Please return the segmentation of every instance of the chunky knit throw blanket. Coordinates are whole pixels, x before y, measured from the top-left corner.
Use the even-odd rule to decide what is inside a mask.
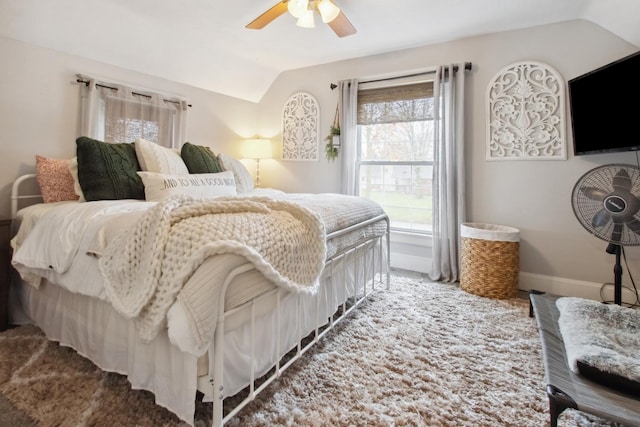
[[[142,340],[147,342],[153,339],[166,322],[166,314],[186,281],[206,258],[221,254],[240,254],[267,278],[277,285],[293,291],[314,293],[317,288],[326,257],[325,228],[318,216],[300,205],[284,201],[260,199],[219,198],[212,200],[198,199],[186,196],[176,196],[159,203],[143,215],[133,227],[122,233],[109,244],[100,260],[100,267],[105,279],[106,293],[114,308],[127,318],[135,318],[138,331]]]

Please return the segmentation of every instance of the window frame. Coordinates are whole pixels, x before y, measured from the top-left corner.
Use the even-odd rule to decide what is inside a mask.
[[[153,142],[168,148],[178,148],[186,141],[187,111],[190,106],[186,99],[174,95],[164,94],[153,90],[130,86],[126,84],[77,74],[77,83],[82,83],[80,93],[80,123],[78,136],[85,136],[111,143],[130,143],[139,137]],[[113,130],[122,125],[125,130],[129,123],[135,125],[135,121],[141,122],[136,126],[143,132],[110,132],[108,125],[110,122]],[[144,132],[144,126],[156,126],[152,132]]]
[[[355,173],[356,180],[355,191],[356,195],[361,196],[361,191],[360,176],[362,166],[405,166],[418,167],[423,166],[433,168],[435,164],[434,160],[402,160],[398,161],[390,160],[361,160],[362,156],[362,127],[363,125],[356,123],[356,139],[357,143],[356,148]],[[427,82],[433,82],[433,73],[426,73],[417,75],[397,77],[386,83],[382,81],[372,82],[373,84],[363,88],[367,83],[361,83],[358,90],[364,90],[380,88],[389,88],[397,86],[402,86]],[[433,224],[427,227],[427,230],[419,230],[402,227],[393,224],[392,218],[390,224],[390,229],[392,233],[398,233],[408,235],[431,237],[433,233]]]

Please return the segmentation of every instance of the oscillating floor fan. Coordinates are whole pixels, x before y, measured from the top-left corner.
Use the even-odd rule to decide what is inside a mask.
[[[640,170],[638,166],[623,164],[609,164],[592,169],[581,177],[575,185],[572,194],[572,205],[574,213],[581,224],[591,233],[597,237],[608,242],[607,252],[615,255],[614,277],[614,300],[615,304],[621,305],[622,279],[622,269],[620,258],[623,246],[631,246],[640,245]]]

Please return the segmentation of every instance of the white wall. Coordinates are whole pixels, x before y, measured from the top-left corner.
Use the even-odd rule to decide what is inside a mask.
[[[186,97],[193,106],[188,113],[188,140],[192,143],[211,146],[216,152],[224,151],[231,155],[239,155],[237,144],[246,138],[254,135],[257,118],[257,104],[202,90],[109,65],[69,55],[0,37],[0,57],[2,61],[0,68],[0,158],[0,217],[10,217],[9,199],[11,182],[20,175],[33,172],[36,154],[56,158],[69,158],[75,156],[75,140],[77,136],[77,125],[79,86],[75,81],[77,73],[100,76],[165,93],[174,94]]]
[[[361,78],[419,70],[445,63],[471,61],[474,69],[467,74],[467,186],[468,220],[513,226],[521,230],[521,287],[546,287],[556,291],[565,289],[572,294],[596,294],[601,283],[613,281],[613,256],[605,253],[606,243],[588,234],[573,216],[569,195],[578,178],[595,166],[616,162],[635,163],[632,153],[588,156],[561,161],[521,161],[487,162],[484,158],[486,127],[485,89],[493,75],[505,66],[521,60],[540,61],[554,67],[566,80],[634,52],[637,48],[586,20],[563,23],[472,38],[286,72],[279,76],[259,105],[92,61],[0,37],[0,80],[3,95],[0,100],[0,217],[9,216],[9,194],[11,182],[20,174],[32,172],[35,154],[63,158],[71,157],[75,151],[78,88],[74,75],[80,73],[101,76],[187,97],[193,105],[189,112],[188,140],[210,146],[215,150],[239,156],[238,142],[255,135],[273,138],[275,149],[280,147],[283,103],[293,94],[300,91],[309,92],[317,98],[321,107],[321,134],[323,138],[333,120],[338,93],[329,89],[330,83],[349,78]],[[262,184],[289,191],[312,192],[338,191],[340,179],[338,164],[322,158],[317,162],[285,162],[274,159],[260,162]],[[633,273],[640,278],[640,247],[627,247],[626,252]],[[398,249],[408,260],[412,255],[409,244]],[[567,128],[569,152],[573,140]]]
[[[568,161],[511,161],[491,162],[485,161],[486,121],[485,91],[490,80],[502,68],[515,62],[527,60],[543,62],[556,69],[566,81],[602,65],[637,51],[636,47],[596,25],[586,21],[572,21],[562,23],[465,39],[451,42],[290,71],[280,75],[260,103],[260,132],[280,138],[281,110],[288,97],[299,91],[311,93],[320,103],[322,136],[327,132],[332,122],[338,95],[328,87],[330,83],[349,78],[365,78],[392,73],[409,72],[442,64],[469,61],[473,62],[473,70],[467,74],[466,143],[468,221],[501,224],[518,228],[521,232],[521,288],[550,286],[547,290],[564,290],[576,294],[582,289],[592,297],[602,282],[612,282],[614,257],[605,252],[607,243],[590,235],[576,220],[571,209],[570,196],[574,184],[585,172],[599,165],[616,162],[635,163],[635,154],[629,153],[573,157],[569,115],[567,115],[567,149],[570,154]],[[313,192],[338,191],[340,179],[338,163],[329,163],[323,157],[319,163],[265,161],[263,178],[270,185],[290,191],[306,191]],[[626,253],[633,273],[640,279],[640,247],[626,247]],[[428,262],[429,252],[425,248],[424,263]],[[617,85],[609,90],[623,90]]]

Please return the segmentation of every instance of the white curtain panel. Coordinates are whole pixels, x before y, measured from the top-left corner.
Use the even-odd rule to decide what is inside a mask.
[[[341,186],[341,193],[349,195],[353,195],[357,194],[356,183],[357,183],[356,172],[357,150],[357,107],[358,81],[354,79],[338,82],[339,94],[339,119],[341,131],[340,137],[341,141],[341,171],[342,175]]]
[[[78,76],[80,84],[80,118],[77,132],[78,136],[86,136],[94,138],[97,138],[100,131],[98,129],[98,114],[100,110],[100,98],[98,94],[95,79],[84,78],[85,83],[81,83],[83,76]]]
[[[433,179],[433,235],[431,280],[453,282],[459,281],[460,263],[459,259],[460,251],[459,227],[465,220],[464,131],[464,107],[465,63],[447,65],[438,67],[434,84],[434,105],[435,129]]]
[[[92,78],[82,77],[88,83],[82,85],[81,91],[79,136],[87,136],[107,142],[132,142],[139,137],[166,147],[180,147],[186,138],[186,114],[188,106],[185,100],[168,97],[164,95],[109,82],[102,82]]]

